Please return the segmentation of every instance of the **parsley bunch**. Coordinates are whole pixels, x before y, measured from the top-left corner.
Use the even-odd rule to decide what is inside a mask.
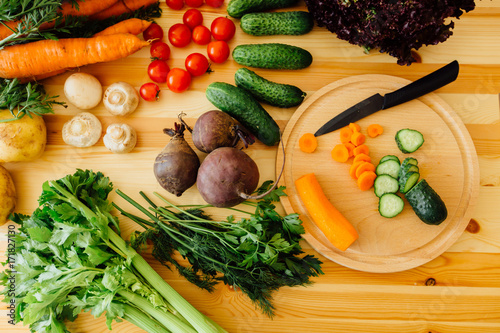
[[[30,326],[31,331],[46,332],[68,332],[64,324],[64,320],[74,320],[81,311],[90,311],[96,318],[105,313],[109,330],[113,320],[120,321],[124,319],[151,333],[177,332],[182,333],[211,332],[226,332],[200,313],[159,276],[143,258],[121,238],[115,230],[118,226],[118,219],[111,214],[112,204],[106,199],[112,188],[112,182],[101,173],[79,170],[73,175],[69,175],[59,180],[44,182],[39,200],[40,207],[35,210],[31,216],[16,214],[11,219],[20,225],[15,240],[16,255],[9,255],[8,260],[16,270],[6,270],[0,274],[0,285],[3,285],[4,302],[16,305],[16,321]],[[15,278],[15,296],[8,287],[13,274]]]
[[[173,265],[180,274],[201,288],[211,291],[219,281],[241,290],[266,314],[272,317],[275,309],[272,303],[272,293],[284,286],[299,286],[311,283],[310,277],[322,274],[321,263],[316,257],[310,255],[300,256],[303,252],[299,243],[301,235],[305,232],[298,214],[291,214],[283,217],[275,209],[274,203],[284,194],[284,186],[274,190],[258,202],[244,202],[255,209],[254,213],[238,210],[249,216],[236,221],[232,214],[224,221],[213,221],[202,211],[206,206],[194,206],[184,209],[174,205],[157,193],[155,193],[167,206],[158,206],[143,193],[141,194],[151,207],[145,208],[122,192],[117,190],[118,194],[146,215],[146,219],[127,212],[115,205],[121,213],[147,229],[143,232],[136,232],[132,245],[137,248],[144,244],[148,239],[153,241],[153,256],[168,267]],[[189,261],[189,265],[184,265],[174,258],[175,250]],[[270,182],[265,182],[258,191],[263,193],[270,187]]]

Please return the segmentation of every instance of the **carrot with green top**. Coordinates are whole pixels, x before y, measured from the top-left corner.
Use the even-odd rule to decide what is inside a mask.
[[[341,251],[345,251],[357,240],[359,236],[356,230],[353,226],[333,205],[328,199],[324,193],[314,173],[310,173],[303,176],[295,181],[296,190],[313,222],[321,231],[326,237],[330,243]]]
[[[102,11],[95,14],[90,17],[91,20],[103,20],[115,16],[115,17],[126,13],[131,13],[141,8],[145,8],[150,6],[158,2],[158,0],[120,0],[112,6]]]
[[[10,46],[0,50],[0,77],[5,78],[22,78],[40,75],[68,68],[74,68],[96,63],[112,61],[128,56],[150,44],[131,34],[115,34],[117,35],[102,36],[87,38],[72,38],[56,40],[43,40],[25,44],[21,44]]]
[[[137,18],[132,18],[117,23],[93,35],[95,36],[93,37],[100,36],[118,34],[123,33],[127,33],[135,35],[138,35],[143,32],[151,25],[151,21],[142,20]]]

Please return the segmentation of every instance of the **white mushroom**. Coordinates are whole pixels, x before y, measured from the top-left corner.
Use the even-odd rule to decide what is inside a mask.
[[[68,144],[77,147],[88,147],[94,145],[100,138],[102,130],[102,126],[97,117],[90,113],[86,112],[82,112],[74,117],[64,124],[62,131],[63,140]]]
[[[87,73],[74,73],[67,78],[64,85],[64,93],[69,102],[80,109],[87,110],[96,107],[100,102],[102,98],[102,86],[98,79]]]
[[[105,90],[103,99],[103,103],[106,108],[111,114],[119,116],[125,116],[135,111],[139,103],[140,96],[136,89],[130,84],[125,82],[116,82],[111,85]]]
[[[108,126],[106,132],[103,138],[104,145],[113,153],[127,153],[131,151],[135,146],[137,141],[137,137],[135,129],[128,125],[124,124],[115,123]]]

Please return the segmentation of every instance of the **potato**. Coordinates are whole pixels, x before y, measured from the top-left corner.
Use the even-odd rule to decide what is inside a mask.
[[[10,214],[12,213],[15,207],[16,203],[16,192],[14,184],[9,172],[2,166],[0,166],[0,220],[0,226],[6,223]]]
[[[25,116],[18,120],[2,123],[0,121],[0,163],[31,161],[39,157],[45,149],[47,138],[45,122],[42,117],[38,116],[31,117]],[[0,112],[0,120],[7,119],[13,117],[7,109]]]

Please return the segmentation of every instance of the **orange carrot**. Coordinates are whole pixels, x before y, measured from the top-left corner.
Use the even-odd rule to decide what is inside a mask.
[[[299,142],[299,146],[300,150],[307,153],[311,153],[315,151],[318,145],[317,138],[311,133],[305,133],[300,137]]]
[[[383,132],[383,128],[381,125],[377,124],[372,124],[367,127],[367,133],[369,137],[373,138],[378,136],[382,134]]]
[[[360,132],[361,130],[361,129],[360,125],[359,125],[355,123],[351,123],[347,126],[354,132]]]
[[[339,134],[340,132],[340,140],[342,143],[346,143],[350,142],[351,138],[351,136],[353,132],[349,127],[343,127],[342,129],[341,127]]]
[[[365,135],[359,132],[353,132],[352,136],[351,137],[351,142],[356,146],[358,146],[364,143],[366,138],[365,139]]]
[[[371,162],[367,162],[365,161],[359,165],[356,169],[355,176],[356,174],[356,178],[360,179],[359,178],[361,174],[367,171],[375,171],[375,166]]]
[[[0,50],[0,77],[5,78],[14,78],[35,76],[67,68],[74,68],[95,63],[111,61],[126,57],[145,46],[150,44],[131,34],[116,34],[118,35],[103,36],[88,38],[72,38],[56,40],[43,40],[25,44],[21,44],[10,46]]]
[[[369,155],[369,150],[368,146],[364,144],[361,144],[354,148],[353,152],[354,156],[364,153],[363,154]]]
[[[71,2],[67,2],[63,3],[58,11],[63,16],[89,16],[99,12],[117,3],[120,0],[86,0],[84,1],[78,1],[78,10],[73,6]],[[0,25],[0,40],[4,39],[12,34],[12,30],[3,25],[5,24],[14,30],[16,30],[18,25],[21,21],[21,19],[16,21],[4,22]],[[49,29],[55,25],[55,21],[43,23],[39,30]]]
[[[143,7],[148,7],[158,2],[158,0],[121,0],[116,3],[112,6],[102,11],[95,14],[90,17],[91,20],[103,20],[109,18],[113,16],[118,16],[126,13],[130,13]]]
[[[356,180],[357,179],[356,172],[357,168],[365,161],[356,161],[358,162],[353,162],[349,170],[349,173],[352,179]]]
[[[362,153],[360,153],[354,156],[353,162],[362,161],[371,162],[371,158],[368,154]]]
[[[137,18],[132,18],[117,23],[93,35],[95,36],[93,37],[100,36],[118,34],[123,33],[127,33],[137,35],[141,33],[145,30],[151,25],[151,21],[142,20]]]
[[[375,172],[373,171],[365,171],[358,177],[357,184],[359,188],[363,191],[369,190],[372,187],[377,176]]]
[[[331,243],[333,245],[341,251],[347,250],[359,237],[357,231],[353,226],[333,205],[328,199],[324,193],[314,174],[314,172],[303,176],[295,181],[295,185],[298,193],[308,213],[311,217],[313,221]]]
[[[331,152],[331,155],[334,160],[338,162],[346,162],[349,158],[349,152],[347,147],[343,144],[339,144],[335,146],[334,147]]]
[[[344,143],[344,145],[347,149],[349,154],[349,157],[352,157],[354,155],[353,152],[353,151],[355,147],[352,143],[348,142],[346,143]]]

